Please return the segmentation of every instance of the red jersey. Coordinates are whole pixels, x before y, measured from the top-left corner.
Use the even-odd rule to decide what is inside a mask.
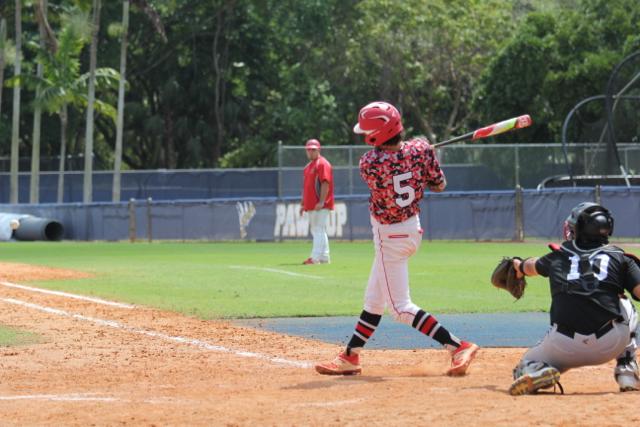
[[[309,211],[313,210],[319,201],[320,193],[320,186],[321,182],[328,182],[329,186],[328,193],[323,208],[333,210],[334,206],[334,188],[332,167],[328,160],[319,155],[318,158],[308,163],[303,172],[303,193],[302,197],[304,210]]]
[[[445,178],[434,151],[425,138],[415,138],[411,140],[403,142],[399,151],[387,151],[383,149],[374,149],[367,152],[360,158],[360,173],[370,190],[369,207],[371,213],[376,220],[383,224],[398,223],[404,221],[420,212],[419,202],[423,196],[426,187],[440,185]]]

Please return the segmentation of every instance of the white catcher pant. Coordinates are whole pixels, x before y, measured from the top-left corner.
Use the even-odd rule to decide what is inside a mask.
[[[313,240],[313,245],[311,254],[311,258],[314,260],[328,261],[330,253],[327,232],[328,223],[330,210],[326,209],[317,210],[307,211],[309,218],[309,225]]]
[[[411,325],[419,308],[411,300],[409,286],[409,276],[408,263],[409,259],[420,247],[422,240],[422,230],[420,226],[419,218],[417,215],[401,223],[393,224],[380,224],[372,216],[371,221],[375,251],[375,256],[365,294],[365,300],[364,309],[370,313],[382,315],[387,307],[395,320]]]
[[[545,362],[562,372],[578,367],[605,363],[628,352],[635,356],[637,347],[636,338],[631,338],[631,332],[635,331],[638,325],[638,317],[632,303],[627,299],[620,299],[621,310],[625,319],[621,322],[614,322],[613,329],[597,339],[595,334],[587,335],[575,334],[574,338],[570,338],[556,331],[557,326],[553,325],[549,330],[543,340],[525,353],[520,363],[521,366],[528,361]]]

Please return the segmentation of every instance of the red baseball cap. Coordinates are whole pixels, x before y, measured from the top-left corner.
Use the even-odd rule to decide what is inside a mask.
[[[321,145],[319,141],[316,139],[311,139],[307,141],[305,147],[307,149],[316,149],[320,150]]]

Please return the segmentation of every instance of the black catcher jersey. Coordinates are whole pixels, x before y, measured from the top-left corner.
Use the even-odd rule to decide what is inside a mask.
[[[625,289],[631,292],[636,285],[640,283],[640,269],[633,260],[625,255],[623,250],[613,245],[606,245],[588,249],[578,248],[574,241],[564,241],[560,248],[540,258],[535,265],[539,274],[549,278],[552,301],[550,312],[551,323],[558,323],[584,335],[594,333],[608,321],[614,319],[621,319],[619,300]]]

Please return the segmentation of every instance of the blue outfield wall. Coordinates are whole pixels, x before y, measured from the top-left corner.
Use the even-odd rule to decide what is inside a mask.
[[[136,202],[79,204],[0,205],[0,212],[30,214],[59,221],[65,228],[65,240],[126,240],[132,237],[139,240],[153,239],[180,240],[245,240],[272,241],[310,238],[307,216],[298,216],[299,198],[254,198],[162,201],[141,200]],[[421,222],[425,232],[424,239],[501,240],[517,240],[521,235],[525,238],[545,238],[558,241],[561,237],[562,225],[572,207],[583,201],[600,201],[613,212],[615,219],[615,237],[640,238],[640,188],[603,187],[599,192],[592,188],[523,190],[519,199],[515,191],[428,193],[422,203]],[[363,196],[337,197],[336,206],[330,217],[329,234],[331,239],[356,240],[371,238],[367,197]],[[521,200],[521,218],[517,218],[516,200]]]

